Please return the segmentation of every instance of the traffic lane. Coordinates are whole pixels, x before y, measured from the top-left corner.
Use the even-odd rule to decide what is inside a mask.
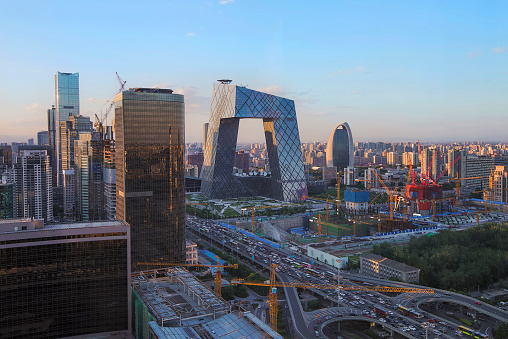
[[[295,288],[288,287],[284,287],[284,290],[289,309],[297,332],[302,338],[310,338],[315,336],[314,332],[308,329],[305,322],[303,314],[303,310],[301,306],[297,292]],[[288,281],[287,277],[281,273],[279,276],[282,282],[286,282]]]

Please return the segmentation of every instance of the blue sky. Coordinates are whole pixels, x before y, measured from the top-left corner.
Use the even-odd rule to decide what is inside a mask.
[[[54,75],[56,71],[80,73],[81,114],[93,116],[119,88],[114,72],[119,73],[130,87],[166,87],[186,95],[186,138],[188,142],[202,141],[202,124],[208,120],[213,82],[223,78],[233,79],[233,83],[295,100],[302,141],[326,140],[331,128],[340,122],[347,121],[351,126],[355,140],[416,141],[464,141],[468,140],[507,141],[508,107],[508,1],[267,1],[259,0],[171,1],[2,1],[0,16],[0,142],[22,141],[47,128],[46,111],[54,102]],[[262,123],[258,121],[242,122],[239,142],[263,141]]]

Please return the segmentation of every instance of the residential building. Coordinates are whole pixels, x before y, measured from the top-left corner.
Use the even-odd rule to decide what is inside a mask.
[[[492,196],[488,199],[494,201],[506,203],[508,202],[507,196],[508,184],[508,166],[495,166],[495,171],[494,169],[493,173]]]
[[[0,310],[0,338],[32,338],[95,337],[130,338],[130,295],[130,259],[129,252],[130,240],[129,225],[122,221],[44,225],[41,219],[0,221],[0,299],[2,303]]]
[[[387,279],[394,278],[406,283],[411,283],[418,284],[419,282],[420,269],[386,258],[376,254],[370,254],[362,255],[360,258],[360,274],[370,277],[373,277],[381,279]]]
[[[132,261],[134,266],[139,262],[159,261],[177,263],[185,263],[185,228],[184,165],[185,135],[184,95],[174,94],[171,89],[134,88],[119,93],[115,97],[115,128],[116,190],[116,207],[117,219],[125,220],[131,225],[132,239]]]
[[[201,174],[201,172],[203,164],[204,159],[204,155],[201,151],[200,153],[187,156],[187,163],[190,165],[194,165],[198,167],[198,178]]]
[[[10,219],[15,217],[14,210],[14,184],[10,183],[4,182],[0,176],[0,219]]]
[[[30,218],[43,219],[47,222],[53,221],[53,201],[52,182],[50,160],[48,155],[49,147],[41,146],[20,146],[18,150],[18,154],[13,173],[13,181],[15,184],[15,203],[16,217],[21,218]]]

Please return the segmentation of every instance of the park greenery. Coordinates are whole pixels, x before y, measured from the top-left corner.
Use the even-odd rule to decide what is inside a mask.
[[[387,242],[374,246],[373,253],[401,262],[420,269],[420,284],[443,289],[459,291],[467,291],[481,287],[486,288],[490,285],[508,276],[508,222],[501,223],[489,223],[460,232],[444,231],[432,236],[425,236],[418,238],[411,238],[409,244],[403,247],[393,247]]]

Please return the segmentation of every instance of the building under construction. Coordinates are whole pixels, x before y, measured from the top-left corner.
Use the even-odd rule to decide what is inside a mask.
[[[409,214],[416,213],[423,215],[439,214],[448,210],[452,200],[448,201],[443,199],[443,187],[440,185],[432,183],[420,183],[416,184],[408,184],[406,187],[406,192],[405,197],[408,203],[407,210]]]
[[[268,326],[249,312],[233,311],[231,305],[208,289],[188,271],[180,267],[167,268],[133,273],[132,280],[134,323],[134,333],[137,338],[219,338],[225,335],[232,335],[239,338],[283,338]]]

